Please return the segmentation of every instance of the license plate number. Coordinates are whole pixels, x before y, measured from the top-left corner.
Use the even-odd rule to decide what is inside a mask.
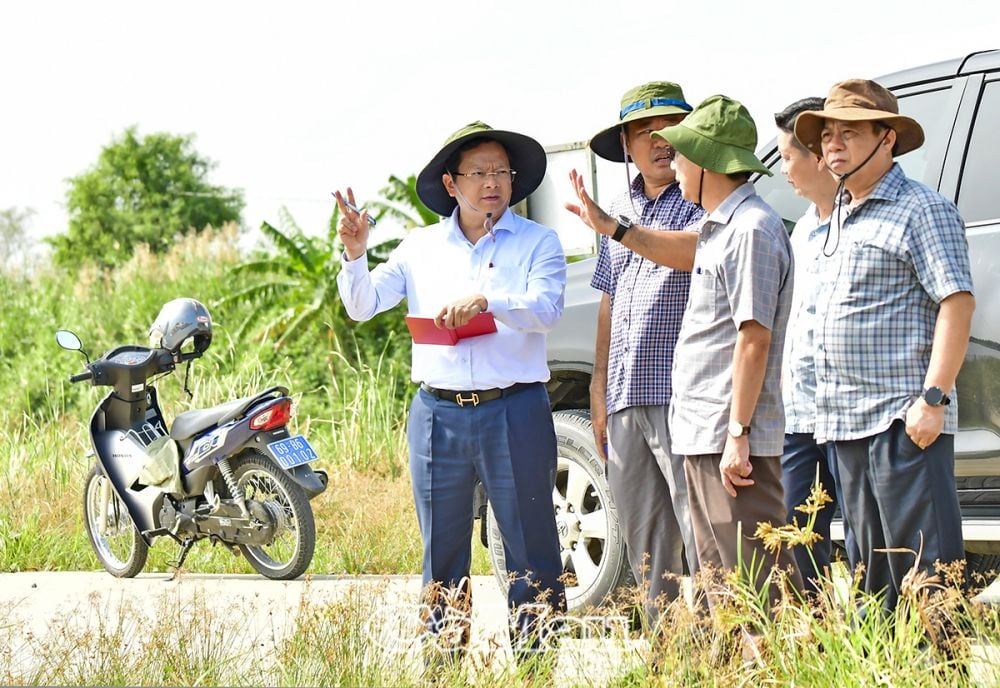
[[[319,457],[304,436],[295,436],[268,444],[267,449],[282,468],[289,469],[315,460]]]

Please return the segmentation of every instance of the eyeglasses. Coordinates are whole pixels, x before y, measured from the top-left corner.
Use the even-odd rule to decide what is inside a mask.
[[[497,182],[511,182],[514,178],[516,174],[515,170],[500,169],[492,172],[475,171],[467,173],[453,172],[454,176],[466,177],[475,182],[481,183],[490,177],[494,178]]]

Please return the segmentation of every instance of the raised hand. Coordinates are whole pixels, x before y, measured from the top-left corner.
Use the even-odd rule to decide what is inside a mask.
[[[359,213],[348,206],[348,202],[352,206],[357,207],[352,188],[347,187],[347,203],[339,190],[334,193],[340,212],[340,219],[338,223],[338,234],[343,244],[348,260],[355,260],[366,253],[370,227],[368,217],[368,211],[364,210]]]
[[[579,217],[588,227],[601,234],[612,235],[617,227],[617,221],[600,208],[589,195],[584,184],[583,177],[574,169],[569,172],[570,181],[580,205],[565,202],[565,208]]]

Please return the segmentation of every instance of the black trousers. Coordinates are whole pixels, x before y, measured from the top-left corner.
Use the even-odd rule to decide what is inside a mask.
[[[884,593],[883,608],[889,613],[897,606],[903,577],[915,564],[919,570],[935,574],[935,560],[947,563],[965,558],[961,518],[954,477],[954,436],[943,434],[923,451],[906,436],[904,420],[897,420],[886,430],[876,435],[856,440],[834,442],[833,447],[846,520],[856,539],[861,561],[865,566],[863,590],[869,593]],[[908,552],[885,552],[886,548],[906,548]]]

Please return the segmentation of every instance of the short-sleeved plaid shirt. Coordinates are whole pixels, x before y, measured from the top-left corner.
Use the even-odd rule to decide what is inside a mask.
[[[597,264],[590,286],[609,294],[611,301],[611,336],[608,366],[607,404],[609,413],[636,406],[668,404],[671,394],[671,368],[674,350],[689,290],[690,274],[660,266],[602,235]],[[671,184],[654,199],[646,198],[642,176],[637,174],[628,192],[616,198],[607,211],[613,216],[625,215],[640,226],[666,230],[684,229],[702,217],[702,209],[682,198],[678,183]]]
[[[887,429],[895,419],[903,418],[909,405],[921,394],[929,363],[940,301],[957,292],[973,292],[967,241],[963,222],[955,206],[935,191],[907,177],[896,163],[868,197],[852,209],[842,208],[839,244],[833,256],[823,260],[817,308],[816,346],[817,400],[816,438],[821,441],[853,440],[871,436]],[[957,406],[952,389],[952,403],[945,410],[944,433],[957,432]],[[838,240],[837,209],[833,212],[831,244]]]
[[[750,423],[750,453],[754,456],[778,456],[782,453],[785,430],[780,378],[783,343],[791,302],[793,282],[791,249],[787,232],[778,214],[757,195],[752,184],[746,183],[735,190],[703,221],[696,250],[690,295],[676,348],[673,375],[674,396],[671,401],[669,418],[673,452],[680,455],[720,454],[724,448],[732,398],[733,359],[739,326],[753,319],[772,332],[762,388],[751,419],[734,419]]]

